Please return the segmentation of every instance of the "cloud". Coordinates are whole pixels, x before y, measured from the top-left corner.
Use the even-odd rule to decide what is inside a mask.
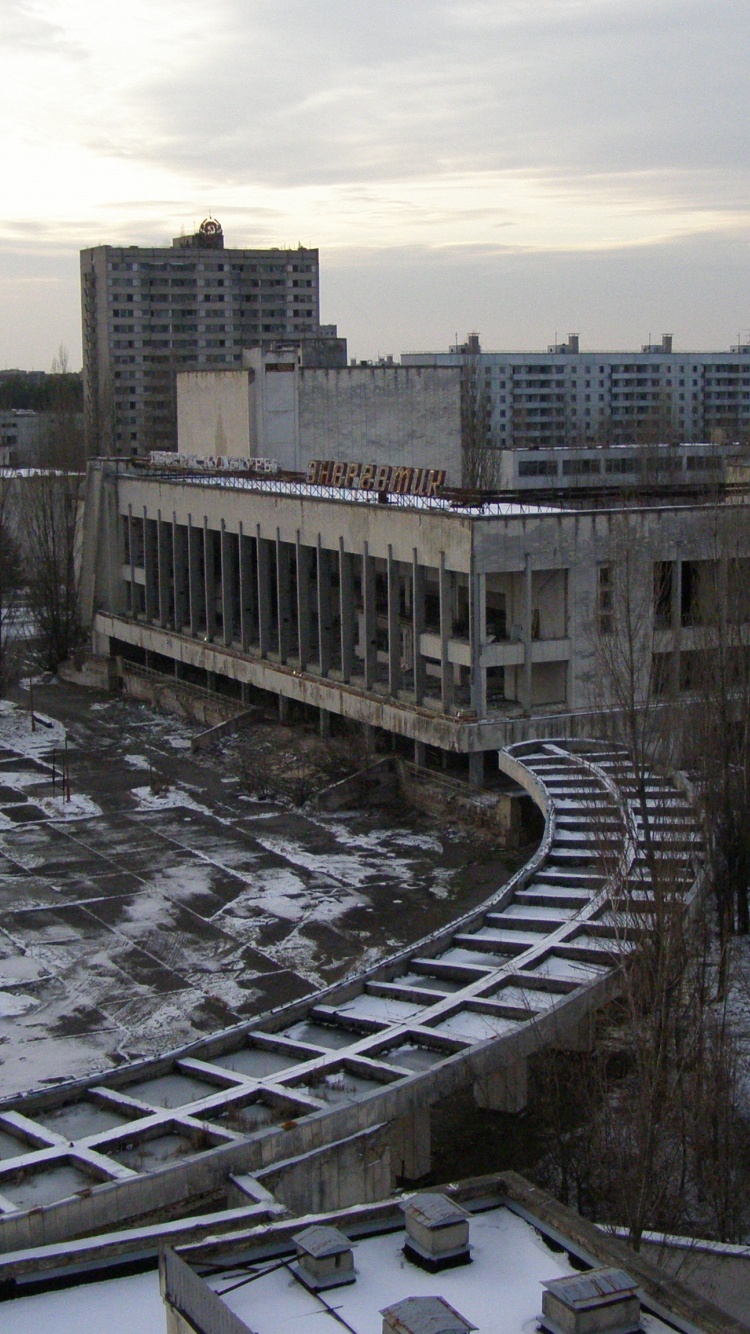
[[[72,288],[77,280],[77,248],[102,242],[164,243],[211,211],[222,220],[229,244],[310,244],[322,247],[323,274],[350,274],[354,255],[379,277],[367,311],[395,302],[401,344],[410,342],[398,303],[400,255],[410,254],[415,274],[434,274],[441,302],[424,290],[408,312],[417,342],[426,336],[425,311],[441,327],[494,289],[483,266],[538,256],[535,274],[572,273],[572,255],[587,256],[604,283],[609,254],[614,285],[638,272],[637,251],[652,284],[657,255],[674,284],[691,281],[667,256],[704,255],[703,240],[720,251],[716,261],[739,279],[738,246],[750,233],[750,122],[744,65],[750,37],[750,8],[735,0],[647,0],[347,0],[161,0],[131,0],[119,6],[76,0],[6,0],[0,19],[5,61],[0,95],[5,179],[14,182],[0,206],[0,237],[14,264],[28,270],[66,255]],[[732,323],[737,296],[730,285],[718,287]],[[369,338],[347,295],[358,342]],[[582,291],[599,300],[580,268]],[[712,329],[713,310],[695,316]]]
[[[448,169],[601,171],[726,165],[744,171],[748,144],[744,61],[750,29],[750,12],[730,0],[715,0],[708,23],[703,0],[648,1],[590,0],[586,3],[456,4],[425,0],[416,5],[330,0],[284,0],[271,6],[226,0],[214,7],[216,30],[188,67],[143,83],[138,102],[150,129],[145,149],[165,165],[194,163],[217,181],[286,185],[424,176]]]

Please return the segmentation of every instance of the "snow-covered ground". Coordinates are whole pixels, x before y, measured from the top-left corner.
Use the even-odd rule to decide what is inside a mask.
[[[65,719],[71,698],[76,709],[68,740],[71,776],[70,801],[61,790],[59,775],[65,732],[62,722],[40,714],[34,732],[28,711],[0,703],[0,1097],[51,1081],[80,1076],[128,1057],[160,1052],[299,996],[422,936],[498,887],[507,873],[502,861],[478,874],[471,842],[450,831],[433,832],[418,825],[392,826],[383,815],[317,815],[247,798],[220,755],[193,757],[189,751],[192,727],[134,703],[77,695],[62,683],[51,690],[35,689],[35,703]],[[53,794],[53,750],[58,772]]]
[[[80,1334],[81,1329],[90,1334],[153,1334],[166,1328],[166,1312],[160,1296],[158,1272],[154,1270],[147,1273],[44,1293],[3,1303],[0,1309],[0,1318],[3,1334],[40,1334],[44,1331],[52,1331],[56,1334]]]

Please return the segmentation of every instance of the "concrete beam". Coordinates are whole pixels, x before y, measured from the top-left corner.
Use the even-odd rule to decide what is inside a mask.
[[[312,549],[301,542],[298,532],[296,544],[297,578],[298,657],[300,670],[307,670],[311,652],[311,641],[310,634],[311,620],[310,613],[312,558]]]
[[[344,549],[344,540],[342,536],[339,540],[339,579],[342,680],[349,682],[353,673],[354,661],[354,638],[355,624],[353,600],[353,555]]]
[[[227,532],[224,520],[222,520],[220,537],[221,549],[221,587],[223,634],[223,641],[226,646],[230,646],[234,639],[234,616],[237,576],[235,566],[235,550],[234,543],[237,539],[231,534]]]
[[[204,554],[205,609],[206,617],[206,636],[207,640],[214,640],[216,633],[216,589],[215,566],[215,542],[217,534],[209,527],[208,519],[204,518],[203,534]]]
[[[184,526],[178,523],[173,512],[172,530],[174,583],[173,627],[179,634],[189,622],[188,597],[189,577],[187,543],[187,532]]]
[[[331,668],[332,611],[330,553],[322,544],[320,533],[317,542],[317,587],[318,609],[318,657],[321,676],[327,677]]]
[[[394,696],[398,694],[401,684],[400,621],[399,617],[400,603],[399,566],[393,555],[393,548],[389,544],[387,562],[388,655],[389,691]]]
[[[261,537],[260,525],[257,525],[257,571],[258,593],[259,635],[259,646],[261,658],[265,658],[268,654],[270,647],[271,615],[271,600],[272,594],[270,564],[270,541]]]

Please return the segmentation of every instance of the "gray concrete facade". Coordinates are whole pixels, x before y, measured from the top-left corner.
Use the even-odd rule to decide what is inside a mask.
[[[199,248],[180,243],[189,238],[178,238],[171,247],[99,246],[81,251],[81,277],[85,427],[89,452],[126,455],[151,449],[174,448],[176,441],[175,372],[179,367],[197,364],[211,367],[241,365],[243,348],[285,340],[322,339],[319,318],[319,259],[317,250]]]
[[[462,485],[461,372],[456,368],[411,368],[394,365],[306,366],[301,353],[294,349],[265,352],[256,347],[244,353],[242,369],[183,371],[177,376],[178,436],[182,452],[199,457],[226,455],[237,458],[256,457],[275,460],[281,469],[305,474],[311,459],[369,463],[445,470],[449,486]]]
[[[611,632],[611,606],[626,594],[642,603],[639,696],[645,700],[656,678],[677,697],[705,634],[679,589],[731,557],[736,563],[750,560],[750,533],[746,503],[627,504],[605,509],[489,503],[470,509],[398,495],[381,504],[377,494],[215,475],[182,478],[95,460],[88,475],[82,576],[83,610],[98,653],[159,654],[177,666],[195,668],[444,750],[476,755],[535,732],[540,719],[581,717],[609,707],[599,669],[602,636]],[[672,604],[666,610],[654,591],[657,574],[670,580]]]

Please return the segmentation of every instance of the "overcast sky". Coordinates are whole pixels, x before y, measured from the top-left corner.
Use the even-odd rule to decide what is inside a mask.
[[[750,5],[742,0],[157,0],[3,0],[0,9],[3,188],[0,194],[0,365],[48,369],[59,344],[68,345],[72,367],[80,366],[78,249],[99,243],[165,244],[212,212],[222,222],[228,246],[312,244],[321,248],[322,320],[337,323],[357,357],[439,348],[477,328],[485,348],[540,348],[577,330],[583,347],[630,348],[673,331],[676,347],[721,348],[749,335],[748,250],[750,231],[748,76]]]

